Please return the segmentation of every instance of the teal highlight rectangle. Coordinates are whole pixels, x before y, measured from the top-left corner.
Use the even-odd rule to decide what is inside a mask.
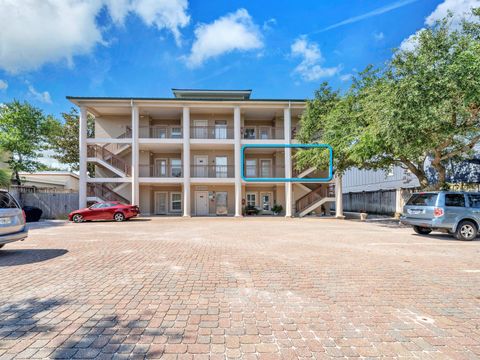
[[[242,146],[241,151],[241,177],[244,181],[249,182],[316,182],[314,183],[323,182],[330,182],[333,178],[333,149],[330,145],[326,144],[247,144]],[[328,176],[324,178],[279,178],[275,177],[267,178],[256,178],[246,177],[244,171],[245,150],[249,148],[319,148],[324,148],[329,150],[329,163]]]

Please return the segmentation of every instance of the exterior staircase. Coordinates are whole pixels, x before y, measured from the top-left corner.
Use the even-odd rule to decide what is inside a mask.
[[[129,200],[117,193],[105,184],[101,183],[89,183],[87,186],[87,196],[89,201],[94,201],[98,202],[105,201],[118,201],[124,204],[129,204],[130,202]]]
[[[334,184],[329,183],[329,184],[309,183],[296,183],[296,185],[309,192],[295,202],[295,211],[298,217],[304,217],[324,204],[328,202],[335,202],[335,195]],[[317,170],[313,167],[312,167],[300,172],[295,173],[294,177],[301,178],[307,178]]]
[[[334,184],[329,184],[328,188],[319,184],[314,190],[312,190],[308,193],[296,201],[295,208],[296,206],[296,212],[299,217],[303,217],[307,215],[314,210],[318,208],[324,204],[328,202],[335,202]]]
[[[100,165],[121,177],[126,177],[131,175],[131,165],[126,162],[122,157],[112,152],[105,147],[99,145],[93,144],[95,145],[89,145],[87,149],[87,153],[88,161],[95,162]]]

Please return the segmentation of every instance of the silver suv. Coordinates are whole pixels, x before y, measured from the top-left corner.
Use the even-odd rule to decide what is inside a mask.
[[[4,246],[5,244],[16,241],[23,240],[27,237],[28,233],[24,213],[18,203],[11,194],[6,191],[0,190],[0,248]]]
[[[458,192],[441,191],[437,192],[428,192],[414,193],[403,208],[403,215],[400,219],[402,224],[411,225],[416,233],[425,235],[435,230],[447,232],[455,235],[458,240],[474,240],[477,236],[480,226],[480,193]]]

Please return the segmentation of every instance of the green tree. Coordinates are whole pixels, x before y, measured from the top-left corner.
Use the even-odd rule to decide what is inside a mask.
[[[7,188],[10,184],[11,180],[11,176],[6,169],[0,169],[0,188]]]
[[[370,169],[386,169],[393,165],[400,165],[415,174],[423,188],[441,189],[446,187],[446,166],[451,159],[462,159],[471,155],[472,150],[480,141],[480,30],[475,22],[466,22],[458,29],[452,28],[450,14],[445,19],[421,31],[413,40],[414,46],[407,50],[398,50],[382,70],[369,67],[355,78],[351,87],[321,119],[311,115],[316,111],[307,111],[302,120],[299,137],[302,141],[331,143],[335,151],[337,171],[341,172],[351,166]],[[299,154],[300,164],[323,166],[314,152]],[[431,165],[438,175],[435,183],[427,176],[426,169]],[[321,131],[312,135],[308,129],[317,125]],[[318,107],[319,92],[309,106]],[[473,10],[476,16],[480,15],[479,10]]]
[[[78,171],[79,167],[79,115],[77,109],[72,107],[69,113],[62,113],[63,123],[58,123],[54,130],[49,134],[48,138],[49,148],[54,151],[53,158],[59,161],[60,163],[68,165],[71,171]],[[94,120],[90,116],[87,121],[87,137],[92,137],[94,132]]]
[[[46,148],[46,139],[48,134],[55,126],[56,120],[49,116],[45,116],[42,111],[26,102],[22,103],[16,100],[3,105],[0,109],[0,146],[7,154],[7,163],[12,171],[12,176],[19,185],[21,181],[19,174],[20,171],[35,171],[42,165],[37,161],[40,152]]]

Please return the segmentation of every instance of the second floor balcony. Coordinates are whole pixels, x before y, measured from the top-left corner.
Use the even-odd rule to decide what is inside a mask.
[[[166,164],[162,162],[159,162],[153,165],[139,165],[139,173],[140,177],[165,178],[181,178],[183,175],[183,169],[181,164]]]
[[[156,139],[182,139],[183,135],[182,126],[180,125],[172,125],[168,126],[141,126],[139,129],[139,138]]]
[[[227,139],[234,139],[234,128],[226,125],[216,125],[214,126],[192,126],[190,129],[190,135],[191,139],[220,139],[218,140]]]
[[[280,139],[284,139],[284,129],[279,127],[265,126],[253,126],[245,125],[241,131],[241,135],[242,139],[249,140],[263,140]]]
[[[235,170],[233,165],[191,165],[191,177],[194,178],[233,178],[235,175]]]

